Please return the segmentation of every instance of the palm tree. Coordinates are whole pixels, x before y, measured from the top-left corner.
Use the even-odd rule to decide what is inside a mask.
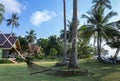
[[[73,18],[72,22],[73,20],[72,27],[72,41],[71,54],[68,67],[71,68],[78,68],[78,63],[77,58],[78,60],[77,55],[77,0],[73,0]]]
[[[4,15],[3,15],[5,11],[4,10],[4,5],[0,3],[0,23],[1,25],[3,18],[4,20]]]
[[[7,26],[11,26],[12,24],[11,33],[11,35],[14,27],[15,27],[19,28],[17,27],[21,24],[18,23],[19,16],[18,18],[16,13],[13,13],[12,16],[12,18],[6,20],[7,22]]]
[[[115,36],[114,34],[114,39],[109,42],[107,42],[107,46],[108,45],[112,48],[117,48],[117,49],[114,55],[114,61],[118,60],[117,59],[118,53],[119,55],[120,47],[120,32],[118,30],[118,33],[117,31]]]
[[[26,36],[26,38],[28,42],[29,43],[33,44],[36,38],[36,34],[34,30],[31,30],[28,32],[29,31],[25,32],[29,35]]]
[[[63,0],[64,12],[64,50],[63,63],[67,63],[67,48],[66,44],[67,38],[66,25],[66,0]]]
[[[95,5],[91,6],[94,8],[92,9],[96,9],[100,7],[101,6],[105,8],[105,7],[109,9],[111,9],[113,7],[109,4],[111,3],[110,0],[94,0],[91,2]]]
[[[70,44],[71,40],[72,35],[71,37],[72,31],[72,22],[68,20],[68,25],[67,23],[68,30],[66,30],[67,36],[67,40]],[[61,30],[60,33],[60,39],[63,39],[64,37],[64,30]]]
[[[105,8],[101,7],[99,7],[99,8],[94,10],[93,8],[89,13],[88,11],[89,16],[84,14],[83,13],[82,17],[87,19],[88,25],[85,26],[87,27],[83,29],[85,29],[84,34],[84,35],[88,35],[89,36],[86,36],[90,38],[93,34],[97,33],[97,49],[98,59],[101,60],[101,55],[100,57],[101,53],[101,45],[102,39],[104,39],[108,40],[108,38],[113,37],[114,37],[113,34],[114,33],[117,31],[114,27],[116,23],[117,22],[109,22],[109,21],[112,17],[117,15],[117,13],[112,11],[111,11],[106,15],[104,15]]]
[[[67,42],[70,43],[71,43],[72,37],[72,21],[68,20],[68,25],[67,23],[68,30],[66,30],[67,34]],[[64,37],[64,30],[61,30],[60,33],[60,39],[63,39]],[[77,22],[77,28],[79,25],[79,19]],[[79,31],[78,29],[77,31]],[[79,33],[78,34],[79,36]]]

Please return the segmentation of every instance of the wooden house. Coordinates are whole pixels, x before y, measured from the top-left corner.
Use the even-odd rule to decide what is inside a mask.
[[[16,57],[18,55],[17,52],[15,50],[16,49],[17,51],[20,51],[21,47],[20,47],[20,44],[18,38],[17,37],[13,37],[11,34],[4,34],[4,35],[3,34],[0,34],[0,59],[4,59],[4,58],[16,58]],[[16,48],[14,49],[14,48]]]

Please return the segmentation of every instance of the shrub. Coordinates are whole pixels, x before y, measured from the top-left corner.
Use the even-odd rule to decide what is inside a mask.
[[[55,48],[51,48],[49,52],[49,54],[48,58],[54,59],[57,53],[57,50]]]
[[[7,59],[3,60],[2,58],[0,61],[0,64],[8,63],[12,63]]]
[[[16,60],[18,62],[23,62],[24,61],[21,57],[17,57]]]
[[[39,60],[43,59],[43,54],[40,52],[39,52],[35,54],[35,58]]]

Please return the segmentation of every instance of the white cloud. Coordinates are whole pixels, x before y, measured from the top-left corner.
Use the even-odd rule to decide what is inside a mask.
[[[38,26],[44,22],[46,22],[50,20],[51,18],[56,16],[56,14],[52,11],[50,12],[46,10],[42,10],[44,11],[37,11],[33,13],[32,14],[30,18],[31,23],[35,26]]]
[[[0,4],[1,2],[5,7],[5,11],[7,14],[16,13],[20,14],[21,13],[24,8],[25,10],[25,6],[21,4],[16,0],[0,0]]]

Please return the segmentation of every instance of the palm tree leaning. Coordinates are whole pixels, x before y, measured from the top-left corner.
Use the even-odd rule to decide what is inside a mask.
[[[0,3],[0,23],[1,25],[3,18],[4,20],[4,11],[5,13],[4,9],[4,5]]]
[[[67,48],[66,41],[67,43],[67,38],[66,25],[66,0],[63,0],[63,4],[64,8],[63,11],[64,9],[63,13],[64,11],[64,50],[63,63],[67,63]]]
[[[109,22],[109,21],[112,17],[117,15],[117,13],[112,11],[111,10],[108,14],[107,12],[107,15],[104,15],[105,9],[104,7],[100,6],[98,7],[100,8],[94,9],[93,9],[89,12],[87,13],[90,15],[87,15],[83,14],[82,17],[87,19],[88,24],[84,26],[86,26],[84,33],[84,35],[88,35],[90,37],[95,33],[97,33],[97,49],[98,59],[99,61],[102,60],[100,54],[101,56],[101,45],[102,39],[108,40],[109,38],[113,38],[114,37],[113,34],[114,33],[117,31],[115,27],[116,22]]]
[[[78,63],[77,58],[78,60],[77,55],[77,0],[73,0],[73,17],[72,22],[73,20],[72,27],[72,43],[71,50],[71,54],[68,66],[70,68],[78,68]]]
[[[13,13],[12,16],[12,18],[6,20],[7,22],[7,26],[11,26],[12,24],[11,32],[11,36],[13,32],[13,28],[15,27],[19,28],[17,27],[21,24],[18,23],[19,17],[18,18],[16,13]]]

